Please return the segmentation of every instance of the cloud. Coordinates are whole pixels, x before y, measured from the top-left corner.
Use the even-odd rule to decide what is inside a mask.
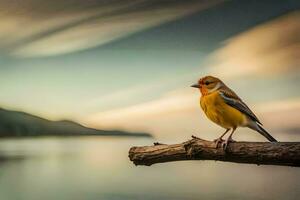
[[[36,0],[25,0],[20,2],[0,0],[0,10],[8,10],[0,15],[0,24],[1,28],[0,33],[0,47],[3,51],[16,56],[24,57],[47,56],[73,52],[101,45],[116,39],[138,31],[176,19],[208,7],[213,5],[221,1],[178,1],[180,0],[162,2],[155,0],[130,0],[99,1],[93,0],[87,2],[83,0],[63,1],[54,0],[41,3]]]
[[[122,105],[123,106],[127,104],[132,104],[137,103],[141,101],[141,99],[148,99],[150,95],[149,96],[149,91],[158,91],[162,88],[161,83],[163,82],[158,82],[156,83],[146,84],[136,85],[131,87],[125,88],[121,88],[121,89],[114,92],[111,92],[105,95],[98,96],[90,99],[90,100],[86,102],[84,106],[87,110],[92,111],[96,109],[104,110],[108,110],[113,107],[118,107]]]
[[[199,93],[192,90],[177,90],[166,94],[155,100],[142,103],[117,109],[110,110],[93,114],[85,117],[78,121],[80,121],[89,126],[108,129],[119,128],[134,131],[148,131],[157,135],[164,135],[171,133],[170,130],[178,129],[172,134],[178,134],[182,128],[184,128],[187,124],[186,118],[190,113],[195,111],[199,115],[199,109],[198,105]],[[197,117],[191,119],[189,123],[196,123]]]
[[[131,120],[141,120],[146,119],[150,117],[157,117],[158,115],[163,116],[161,115],[176,112],[185,111],[195,107],[192,101],[198,98],[191,98],[191,95],[195,97],[196,94],[189,91],[183,90],[178,91],[170,92],[164,95],[160,98],[152,101],[142,103],[135,105],[113,110],[106,111],[91,115],[89,118],[85,118],[91,123],[95,123],[96,126],[100,121],[100,127],[102,123],[102,125],[106,126],[115,125],[119,123],[125,123]]]
[[[266,76],[288,72],[299,72],[300,62],[300,11],[296,12],[293,12],[274,20],[255,27],[247,31],[227,40],[222,48],[219,49],[212,53],[207,64],[211,67],[211,73],[223,77],[241,76],[250,75]]]
[[[279,100],[271,102],[262,103],[257,106],[257,110],[261,113],[263,113],[264,123],[272,125],[272,126],[275,130],[275,128],[281,129],[291,127],[299,127],[300,129],[300,121],[299,123],[300,115],[300,98],[295,98],[293,99]]]

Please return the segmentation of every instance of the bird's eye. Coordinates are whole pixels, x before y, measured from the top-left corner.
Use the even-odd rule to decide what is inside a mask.
[[[211,83],[207,81],[206,80],[205,85],[209,85]]]

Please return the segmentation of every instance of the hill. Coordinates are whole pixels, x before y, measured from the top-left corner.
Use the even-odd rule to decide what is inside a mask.
[[[12,111],[0,108],[0,137],[7,137],[30,136],[86,136],[90,135],[109,136],[123,136],[146,137],[151,137],[151,135],[146,133],[132,133],[123,131],[113,130],[100,130],[86,127],[82,125],[75,122],[66,120],[58,121],[53,121],[29,114],[24,112]]]

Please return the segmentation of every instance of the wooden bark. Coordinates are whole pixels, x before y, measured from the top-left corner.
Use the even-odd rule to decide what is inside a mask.
[[[156,163],[161,163],[174,161],[191,160],[210,160],[230,162],[255,164],[260,165],[262,164],[267,165],[300,166],[300,142],[280,142],[276,143],[264,142],[237,142],[229,143],[225,151],[220,145],[216,146],[216,143],[198,138],[194,138],[182,143],[169,145],[156,143],[152,146],[132,147],[129,151],[129,159],[136,165],[144,165],[149,166]]]

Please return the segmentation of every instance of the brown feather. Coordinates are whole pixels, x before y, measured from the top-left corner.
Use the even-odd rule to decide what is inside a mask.
[[[248,116],[249,117],[253,120],[257,122],[262,125],[262,124],[255,114],[251,111],[251,110],[241,99],[236,93],[229,88],[223,83],[224,84],[220,87],[219,91],[225,95],[227,97],[236,101],[236,103],[235,104],[227,103],[229,105],[237,109],[241,112]]]

